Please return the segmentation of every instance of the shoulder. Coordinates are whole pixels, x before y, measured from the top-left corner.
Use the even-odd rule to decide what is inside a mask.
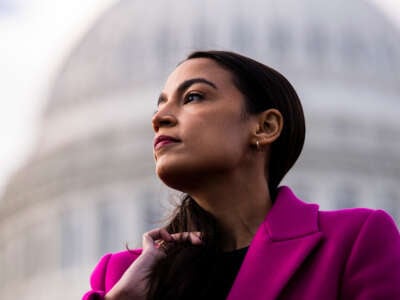
[[[391,216],[386,212],[382,210],[376,210],[365,208],[352,208],[350,209],[345,209],[330,211],[319,211],[319,220],[320,226],[322,230],[327,229],[333,226],[336,230],[343,229],[353,231],[359,231],[363,227],[367,225],[374,224],[374,231],[386,230],[386,229],[398,231],[395,223]]]
[[[319,211],[319,223],[320,231],[325,235],[325,243],[327,251],[343,258],[342,288],[341,292],[344,299],[400,299],[400,288],[397,286],[400,281],[400,233],[392,217],[386,211],[361,208],[332,211]]]
[[[390,236],[400,240],[399,232],[395,223],[391,216],[386,212],[382,210],[376,210],[364,208],[354,208],[352,209],[345,209],[333,211],[320,211],[318,219],[320,231],[329,237],[336,238],[341,240],[345,239],[353,241],[359,237],[367,236],[379,238]]]
[[[397,283],[400,282],[400,233],[394,221],[390,215],[382,210],[360,209],[347,209],[338,211],[326,212],[320,212],[320,218],[321,230],[328,233],[328,236],[334,241],[330,244],[347,252],[346,257],[342,282],[342,290],[343,298],[348,299],[360,299],[357,297],[366,297],[364,299],[400,299],[400,290]]]
[[[119,280],[125,271],[132,263],[141,253],[141,249],[136,249],[134,250],[127,250],[119,252],[113,253],[108,253],[103,256],[99,261],[91,274],[90,283],[93,290],[100,290],[106,292],[111,289],[114,284]]]
[[[103,256],[100,261],[101,262],[104,260],[103,264],[107,264],[107,269],[114,268],[125,268],[129,266],[141,253],[142,249],[136,249],[132,250],[127,250],[113,253],[109,253]]]

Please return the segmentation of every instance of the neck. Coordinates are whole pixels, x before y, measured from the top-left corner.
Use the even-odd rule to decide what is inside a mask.
[[[219,178],[213,178],[206,183],[199,191],[194,191],[189,193],[200,206],[215,217],[222,231],[222,250],[229,251],[245,247],[249,245],[258,228],[265,218],[272,205],[267,183],[264,176],[257,176],[253,177],[247,176],[237,176],[233,175],[229,177],[225,174]],[[257,178],[260,180],[253,180]]]

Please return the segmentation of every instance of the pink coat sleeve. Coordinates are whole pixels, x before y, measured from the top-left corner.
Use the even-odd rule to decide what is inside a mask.
[[[141,253],[141,249],[137,249],[133,250],[123,251],[111,254],[110,253],[103,256],[98,263],[92,273],[90,280],[91,290],[84,294],[82,300],[103,300],[106,294],[119,280],[122,276],[126,270]]]
[[[343,279],[342,292],[342,299],[366,300],[373,299],[400,299],[400,234],[392,218],[385,212],[381,210],[376,210],[365,221],[353,246],[349,257],[347,261]]]
[[[93,271],[90,280],[91,290],[84,294],[82,300],[100,300],[104,299],[106,292],[105,281],[106,283],[106,273],[109,261],[110,261],[112,254],[107,254],[102,257]]]

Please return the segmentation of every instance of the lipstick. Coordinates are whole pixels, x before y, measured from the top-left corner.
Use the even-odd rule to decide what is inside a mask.
[[[173,137],[164,135],[159,135],[161,136],[157,136],[154,140],[154,150],[157,150],[164,146],[168,145],[168,144],[180,142],[181,141]]]

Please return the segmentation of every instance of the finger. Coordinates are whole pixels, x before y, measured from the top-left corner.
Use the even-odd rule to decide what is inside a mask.
[[[201,239],[202,233],[198,231],[194,231],[196,232],[191,232],[191,233],[200,239]]]
[[[159,240],[172,241],[174,240],[165,228],[157,228],[159,229],[154,229],[146,233],[144,233],[151,237],[153,241]]]
[[[144,233],[142,237],[142,244],[143,250],[145,250],[151,248],[155,248],[154,245],[154,241],[152,237],[151,237],[149,233]]]
[[[173,237],[168,232],[165,228],[161,228],[159,232],[160,235],[162,240],[167,241],[165,242],[169,242],[174,241]]]
[[[173,241],[173,240],[172,236],[168,233],[166,229],[162,228],[158,228],[160,229],[154,229],[150,231],[143,234],[143,248],[158,248],[157,246],[160,241],[164,241],[168,242]]]
[[[176,233],[171,235],[174,240],[180,242],[178,241],[185,240],[183,241],[188,240],[193,244],[196,245],[202,245],[201,234],[200,232],[183,232],[181,233]]]
[[[194,234],[190,234],[190,240],[193,245],[201,245],[203,243],[199,236],[198,236]]]

